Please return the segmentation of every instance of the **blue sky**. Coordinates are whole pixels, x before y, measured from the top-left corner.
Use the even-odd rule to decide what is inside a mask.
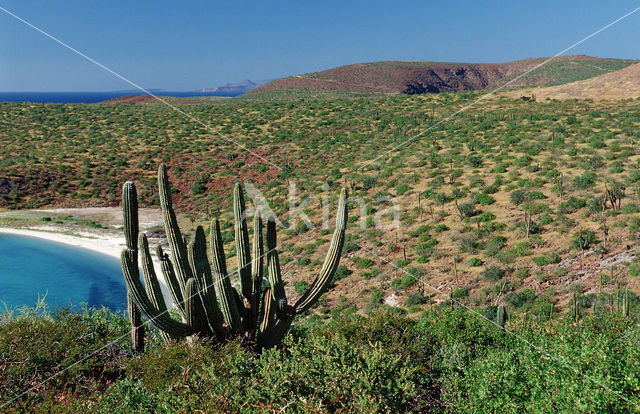
[[[259,80],[315,71],[351,63],[384,60],[418,60],[480,62],[505,61],[537,56],[551,56],[640,5],[640,1],[486,1],[431,2],[427,1],[273,1],[196,1],[184,2],[154,1],[0,0],[0,5],[144,87],[171,90],[190,90],[250,79]],[[91,91],[131,89],[130,85],[71,52],[0,10],[0,91]],[[638,12],[569,52],[606,57],[640,58],[640,16]]]

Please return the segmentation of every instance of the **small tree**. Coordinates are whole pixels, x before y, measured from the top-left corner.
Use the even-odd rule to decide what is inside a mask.
[[[531,232],[533,223],[534,223],[533,218],[538,215],[548,211],[548,206],[543,203],[527,203],[522,206],[522,210],[524,211],[524,224],[526,232],[526,237],[528,238]]]
[[[590,230],[581,230],[574,234],[571,246],[574,248],[579,249],[584,253],[584,250],[588,249],[592,245],[597,241],[596,236],[594,232]]]

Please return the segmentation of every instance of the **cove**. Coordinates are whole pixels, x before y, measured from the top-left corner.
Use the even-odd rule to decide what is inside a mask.
[[[114,311],[126,310],[126,291],[119,260],[90,250],[29,236],[0,233],[0,313],[4,310],[3,302],[10,309],[24,305],[33,306],[40,296],[46,295],[45,302],[49,310],[62,306],[77,309],[82,301],[96,307],[105,306]]]

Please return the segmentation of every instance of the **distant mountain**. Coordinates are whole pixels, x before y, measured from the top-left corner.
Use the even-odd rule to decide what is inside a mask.
[[[243,94],[248,92],[267,83],[272,81],[272,79],[267,80],[255,81],[247,80],[237,83],[228,83],[225,85],[211,88],[207,88],[197,91],[200,92],[215,93],[224,94],[230,96],[234,96]]]
[[[250,91],[247,97],[300,96],[318,95],[329,96],[393,94],[414,94],[477,90],[499,87],[512,80],[511,86],[540,86],[557,85],[592,78],[602,74],[622,69],[639,61],[592,57],[583,55],[560,56],[546,63],[547,58],[531,58],[517,61],[500,63],[457,63],[421,61],[415,62],[389,61],[353,64],[323,71],[278,79]]]

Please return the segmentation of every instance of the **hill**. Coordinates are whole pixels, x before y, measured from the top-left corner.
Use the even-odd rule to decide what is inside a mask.
[[[486,307],[505,297],[513,310],[566,309],[569,297],[577,290],[592,302],[624,281],[631,289],[640,289],[637,234],[640,227],[640,180],[638,140],[639,101],[528,101],[497,97],[470,108],[414,142],[369,166],[369,162],[481,96],[480,92],[417,95],[393,95],[368,98],[274,102],[227,101],[189,106],[188,113],[231,139],[226,140],[163,105],[97,105],[0,103],[0,123],[7,132],[0,148],[0,208],[119,206],[122,182],[135,179],[142,205],[158,204],[154,170],[161,161],[170,165],[176,207],[190,230],[191,219],[206,225],[208,211],[222,211],[222,222],[230,223],[228,195],[235,181],[252,181],[270,202],[276,215],[288,217],[290,181],[297,182],[296,197],[311,195],[304,211],[316,226],[321,222],[323,197],[333,200],[344,182],[368,206],[364,214],[355,205],[341,270],[322,310],[354,306],[360,310],[380,305],[383,298],[399,306],[415,300],[442,302],[448,297],[417,285],[411,275],[417,275],[442,292],[451,292],[471,306]],[[282,234],[283,256],[290,257],[283,270],[291,298],[298,282],[310,283],[324,256],[325,234],[297,220]],[[621,204],[601,206],[608,188],[625,197]],[[400,220],[396,231],[384,228],[393,223],[388,197],[397,202]],[[236,141],[282,168],[278,168],[235,146]]]
[[[516,78],[526,72],[545,62],[548,58],[532,58],[523,60],[501,63],[457,63],[435,62],[410,62],[390,61],[354,64],[318,72],[287,77],[270,82],[249,92],[245,97],[265,97],[307,94],[311,91],[316,92],[323,96],[334,93],[341,94],[371,95],[380,94],[415,94],[478,90],[497,87]],[[630,60],[610,59],[578,55],[570,55],[556,58],[513,82],[510,86],[555,85],[586,79],[624,68],[635,62]]]
[[[519,92],[526,95],[535,94],[537,98],[566,99],[576,98],[581,99],[589,98],[594,99],[621,98],[636,98],[640,97],[640,64],[636,63],[618,71],[603,74],[593,78],[557,86],[538,88]]]

